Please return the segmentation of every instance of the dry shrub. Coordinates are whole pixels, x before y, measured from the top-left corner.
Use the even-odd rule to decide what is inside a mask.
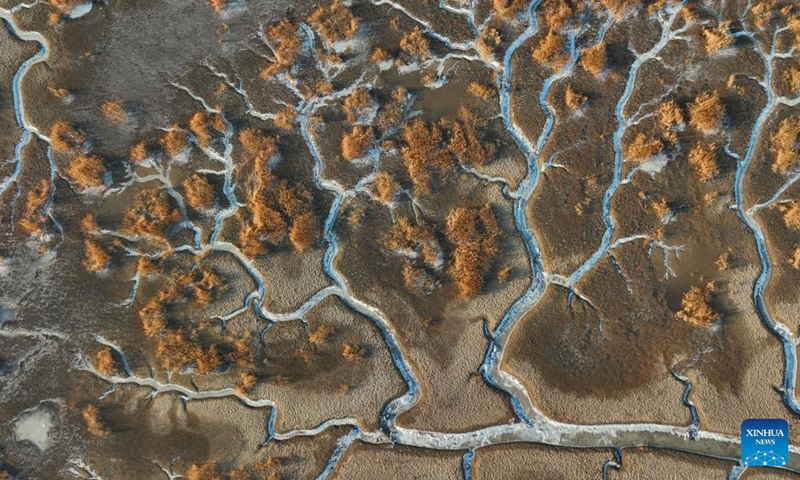
[[[42,233],[42,226],[45,222],[45,218],[42,209],[49,197],[50,184],[47,179],[42,179],[28,191],[23,198],[22,208],[18,215],[17,224],[18,228],[24,233],[30,235],[37,235]]]
[[[588,97],[574,90],[571,85],[566,88],[564,96],[564,101],[566,106],[571,110],[576,110],[588,100]]]
[[[356,34],[358,27],[358,20],[352,15],[350,11],[341,4],[339,0],[334,0],[329,6],[316,9],[308,18],[308,21],[316,26],[321,36],[326,42],[331,43],[338,41],[351,39]]]
[[[562,29],[575,12],[572,7],[573,2],[568,0],[544,0],[538,8],[540,24],[545,26],[554,31]]]
[[[481,209],[459,207],[449,213],[446,221],[445,234],[449,242],[455,246],[452,257],[451,274],[459,294],[462,298],[470,298],[480,293],[484,285],[484,277],[488,272],[492,262],[499,251],[499,237],[501,232],[498,226],[492,208],[488,205]]]
[[[183,183],[184,195],[189,206],[198,211],[204,211],[210,209],[214,204],[214,190],[212,186],[205,177],[195,173],[186,179]]]
[[[286,106],[286,107],[277,113],[272,120],[274,125],[279,129],[287,131],[291,131],[297,116],[297,114],[294,108],[290,106]]]
[[[724,23],[714,28],[706,28],[702,31],[704,47],[707,53],[712,53],[729,46],[733,43],[733,37],[728,32],[728,23]]]
[[[81,153],[77,153],[69,162],[64,170],[65,175],[79,188],[82,189],[93,187],[104,187],[104,177],[106,170],[101,160],[94,156]]]
[[[427,56],[429,51],[429,45],[428,41],[424,36],[422,31],[417,25],[412,31],[408,32],[401,37],[399,44],[402,51],[412,56],[420,56],[420,58],[424,60]]]
[[[461,108],[457,119],[443,119],[440,124],[447,134],[447,149],[453,154],[460,164],[467,164],[482,165],[490,154],[484,146],[484,142],[479,141],[476,129],[476,119],[474,115],[465,108]]]
[[[358,88],[345,98],[343,104],[344,111],[347,117],[347,121],[352,123],[357,121],[359,117],[363,115],[370,107],[372,102],[369,92],[363,88]]]
[[[681,108],[672,100],[668,100],[658,105],[656,109],[656,114],[660,124],[664,128],[669,128],[675,125],[678,125],[684,122],[684,117]]]
[[[373,182],[375,197],[382,203],[388,203],[392,201],[396,192],[398,191],[398,186],[394,179],[386,172],[381,171],[377,173]]]
[[[80,223],[80,231],[84,233],[98,232],[100,229],[93,214],[89,213],[83,217]]]
[[[540,65],[546,65],[556,70],[565,65],[568,59],[566,52],[564,39],[556,32],[551,30],[540,40],[532,52],[532,59]]]
[[[101,374],[108,377],[115,375],[117,373],[116,364],[110,347],[106,346],[95,352],[93,364],[96,370]]]
[[[796,246],[791,254],[789,258],[789,262],[792,266],[795,269],[800,270],[800,246]]]
[[[384,49],[380,47],[374,47],[370,52],[368,59],[371,64],[377,64],[382,62],[387,59],[388,55]]]
[[[377,125],[382,132],[385,132],[401,121],[401,117],[406,101],[406,91],[402,88],[395,88],[392,92],[390,101],[382,105],[379,110],[377,117]]]
[[[505,265],[499,270],[498,270],[496,278],[501,283],[506,283],[510,277],[513,270],[513,265]]]
[[[800,152],[800,117],[790,117],[781,121],[777,130],[771,136],[771,141],[770,150],[775,157],[771,165],[772,171],[777,173],[786,174],[796,166]]]
[[[390,230],[383,240],[386,247],[392,250],[414,252],[414,258],[429,268],[434,268],[441,255],[441,248],[432,229],[424,224],[412,224],[407,218],[399,218]]]
[[[342,355],[346,361],[351,362],[359,360],[365,357],[366,352],[363,347],[349,343],[344,343],[342,350]]]
[[[706,327],[710,327],[719,316],[710,305],[709,301],[715,285],[711,282],[701,287],[694,286],[682,296],[681,305],[681,309],[675,313],[676,318],[689,324]]]
[[[217,464],[214,462],[205,462],[207,463],[193,465],[184,473],[185,480],[223,480],[221,476],[217,472]]]
[[[164,299],[157,295],[157,296],[151,299],[140,309],[138,313],[141,323],[143,333],[148,337],[153,337],[163,332],[166,327],[166,320],[163,303]]]
[[[224,285],[222,278],[211,270],[200,268],[195,268],[178,276],[176,280],[177,284],[182,287],[184,298],[191,299],[201,306],[208,306]]]
[[[285,18],[278,22],[270,25],[265,30],[265,37],[270,46],[275,58],[275,62],[270,64],[260,72],[259,77],[266,80],[279,70],[292,65],[295,61],[301,47],[300,38],[297,33],[297,26]]]
[[[249,128],[241,131],[239,135],[239,139],[245,154],[245,160],[250,163],[256,172],[262,172],[266,170],[268,160],[273,156],[276,151],[276,146],[275,139],[253,128]]]
[[[164,190],[147,189],[138,191],[133,200],[124,213],[122,224],[122,231],[131,235],[139,234],[157,236],[163,235],[165,229],[168,225],[181,219],[181,214],[178,208],[173,205],[173,201]]]
[[[452,170],[453,164],[452,158],[443,141],[441,130],[436,124],[427,125],[422,119],[415,119],[405,125],[400,133],[405,144],[401,148],[401,156],[415,190],[422,193],[430,193],[430,182],[435,178],[442,178]]]
[[[713,144],[698,143],[689,153],[689,163],[693,169],[699,180],[703,183],[707,182],[719,174],[719,169],[716,160],[716,146]]]
[[[197,112],[190,118],[189,125],[189,129],[194,135],[198,144],[204,148],[208,148],[212,139],[213,132],[220,133],[224,133],[227,128],[219,115],[212,114],[208,112]]]
[[[371,127],[362,125],[358,125],[353,127],[350,131],[343,136],[341,144],[342,157],[346,160],[352,160],[364,156],[368,150],[373,140],[373,136]]]
[[[611,12],[616,16],[619,16],[623,12],[629,8],[639,3],[640,0],[600,0],[601,3]]]
[[[315,346],[320,346],[326,343],[329,339],[333,333],[333,327],[328,324],[323,324],[309,333],[309,343]]]
[[[691,103],[688,108],[690,125],[699,130],[711,130],[721,127],[724,111],[724,107],[718,92],[715,91],[702,94]]]
[[[784,81],[787,85],[788,89],[792,92],[796,92],[800,87],[800,68],[792,67],[784,71],[782,76]]]
[[[98,436],[105,436],[109,434],[108,430],[105,429],[100,420],[97,406],[89,404],[82,410],[81,415],[87,430],[91,435]]]
[[[208,0],[210,5],[215,12],[219,12],[226,8],[228,1],[226,0]]]
[[[495,90],[493,87],[476,82],[471,82],[467,87],[467,91],[470,95],[486,100],[490,98],[495,94]]]
[[[84,3],[84,0],[47,0],[47,3],[61,14],[67,14],[71,12],[74,8]]]
[[[492,9],[496,16],[502,20],[508,21],[515,19],[518,14],[524,11],[528,4],[525,0],[492,0]]]
[[[122,104],[118,99],[114,101],[108,101],[101,103],[98,109],[100,114],[112,122],[118,125],[125,123],[127,116],[126,112]]]
[[[625,151],[625,159],[641,162],[647,160],[661,152],[663,147],[663,146],[660,140],[650,138],[643,133],[639,133],[628,145]]]
[[[587,49],[581,53],[578,61],[579,65],[585,70],[595,76],[598,75],[604,66],[605,62],[605,46],[601,43]]]
[[[96,272],[105,269],[110,260],[110,256],[106,252],[99,244],[94,241],[89,239],[84,239],[84,257],[82,264],[87,271],[92,272]]]
[[[296,217],[291,226],[289,232],[289,240],[292,246],[297,253],[302,253],[308,248],[316,244],[319,238],[319,227],[317,217],[311,212],[306,212]]]
[[[182,131],[178,125],[173,125],[170,130],[163,135],[159,141],[160,144],[170,156],[176,156],[188,147],[188,137],[186,132]]]
[[[162,368],[170,370],[179,370],[194,364],[194,370],[199,374],[207,374],[214,371],[221,365],[222,361],[215,345],[212,345],[206,349],[191,343],[187,340],[183,333],[176,331],[168,331],[158,342],[155,353],[161,364]]]
[[[778,207],[782,215],[783,220],[786,226],[791,229],[800,230],[800,199],[796,199],[786,204],[782,204]]]
[[[67,90],[63,88],[56,88],[48,86],[47,88],[48,92],[56,98],[64,100],[69,94],[68,90]]]
[[[257,382],[257,377],[251,373],[247,372],[244,372],[240,374],[238,383],[236,387],[236,390],[239,394],[243,394],[249,391]]]
[[[719,271],[723,271],[727,270],[730,266],[730,262],[731,260],[732,254],[730,250],[722,253],[715,261],[715,265]]]
[[[54,152],[64,152],[77,149],[82,145],[85,139],[83,135],[67,123],[62,121],[58,121],[52,125],[49,133],[49,137],[51,141],[51,145]]]
[[[132,162],[140,162],[144,161],[147,157],[148,153],[144,142],[140,142],[130,147],[129,153],[129,157]]]

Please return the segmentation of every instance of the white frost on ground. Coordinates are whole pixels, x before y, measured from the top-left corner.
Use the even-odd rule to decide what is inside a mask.
[[[52,413],[44,409],[40,408],[31,412],[25,414],[15,423],[13,430],[16,441],[29,441],[35,445],[40,451],[45,451],[50,443],[49,434],[54,425],[54,419]]]

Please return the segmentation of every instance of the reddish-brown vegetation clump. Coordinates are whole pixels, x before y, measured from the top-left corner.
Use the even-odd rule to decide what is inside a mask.
[[[52,148],[54,152],[65,152],[79,148],[85,140],[83,135],[65,122],[60,121],[52,124],[49,134]]]
[[[366,352],[363,347],[349,343],[345,343],[342,349],[342,355],[346,361],[351,362],[359,360],[364,358]]]
[[[123,217],[122,226],[123,231],[132,235],[138,234],[159,236],[164,234],[164,230],[169,224],[180,220],[181,214],[178,208],[173,205],[173,201],[164,190],[146,189],[137,192],[132,203],[128,206]]]
[[[110,260],[110,256],[106,252],[97,242],[89,239],[84,239],[84,257],[82,264],[87,271],[92,272],[100,271],[106,268]]]
[[[215,115],[207,112],[197,112],[189,119],[189,130],[193,133],[198,144],[204,148],[208,148],[211,142],[213,133],[224,133],[226,128],[225,124],[219,115]]]
[[[488,144],[489,149],[484,147],[485,143],[480,141],[476,130],[477,123],[477,119],[470,111],[465,108],[461,108],[457,119],[453,119],[447,118],[440,121],[441,126],[447,134],[447,149],[453,154],[460,164],[467,164],[480,165],[484,163],[494,147]]]
[[[445,234],[449,242],[455,246],[452,257],[451,274],[460,297],[469,298],[481,293],[486,277],[493,260],[499,251],[499,237],[501,232],[498,226],[492,208],[488,205],[481,209],[461,207],[455,209],[448,215],[445,230]]]
[[[680,107],[672,100],[668,100],[663,102],[656,107],[656,115],[662,128],[670,128],[684,122],[684,116]]]
[[[207,374],[213,372],[222,364],[222,360],[215,345],[205,348],[189,342],[182,332],[173,330],[164,334],[158,341],[155,354],[160,361],[162,368],[170,370],[179,370],[193,365],[196,372],[200,374]]]
[[[795,269],[800,270],[800,246],[796,246],[791,254],[789,258],[789,264]]]
[[[204,211],[210,209],[214,204],[214,191],[212,186],[205,177],[195,173],[186,179],[183,183],[184,192],[187,204],[194,209],[198,211]]]
[[[503,20],[512,20],[528,6],[528,2],[524,0],[492,0],[492,9],[497,17]]]
[[[564,39],[556,32],[551,30],[543,37],[540,40],[532,52],[532,59],[540,65],[546,65],[555,70],[559,69],[567,62],[568,58],[566,52]]]
[[[495,93],[495,89],[490,86],[481,83],[475,82],[471,82],[467,87],[467,91],[470,95],[486,100],[493,96]]]
[[[567,107],[571,110],[577,110],[581,106],[588,100],[587,96],[580,93],[573,89],[571,85],[566,88],[564,95],[564,102]]]
[[[723,23],[716,27],[712,28],[706,28],[702,30],[703,40],[704,46],[707,53],[712,53],[729,46],[733,43],[733,37],[728,32],[728,23]]]
[[[170,156],[176,156],[188,147],[188,138],[186,132],[182,131],[178,125],[174,125],[160,138],[159,143]]]
[[[50,182],[46,179],[42,179],[27,192],[23,198],[22,207],[17,220],[17,227],[24,233],[30,235],[38,235],[42,233],[42,226],[45,220],[42,208],[47,202],[50,188]]]
[[[98,372],[103,375],[108,377],[117,374],[116,363],[113,357],[111,348],[107,346],[97,351],[94,356],[93,365]]]
[[[140,162],[144,161],[147,157],[148,153],[144,142],[140,142],[131,146],[129,152],[129,157],[132,162]]]
[[[223,480],[221,476],[217,472],[217,464],[214,462],[209,462],[205,463],[192,465],[185,473],[184,476],[186,480]]]
[[[343,100],[343,108],[347,118],[347,121],[352,123],[357,121],[359,117],[365,113],[370,108],[372,101],[370,94],[365,88],[357,88]]]
[[[716,160],[716,148],[714,144],[699,143],[689,152],[689,163],[700,181],[703,183],[707,182],[719,174],[719,169]]]
[[[783,204],[778,207],[782,215],[783,220],[786,226],[796,230],[800,230],[800,200],[796,199],[786,204]]]
[[[772,134],[770,150],[774,156],[774,160],[771,165],[772,171],[777,173],[786,174],[797,165],[800,154],[800,117],[790,117],[781,121],[777,130]]]
[[[297,56],[300,50],[300,39],[297,33],[297,26],[285,18],[278,22],[270,25],[265,30],[265,38],[274,56],[275,61],[267,66],[259,73],[259,77],[263,79],[267,79],[280,70],[294,64]]]
[[[710,327],[719,316],[710,305],[709,301],[714,288],[713,282],[700,287],[694,286],[683,295],[681,302],[681,309],[675,313],[676,318],[690,324],[699,326]]]
[[[99,418],[99,413],[96,405],[88,405],[82,410],[81,415],[87,430],[91,435],[98,436],[105,436],[109,434],[108,430],[104,428]]]
[[[412,30],[402,36],[399,43],[402,50],[409,55],[414,56],[418,56],[423,60],[427,57],[429,50],[429,43],[423,34],[421,29],[417,26]]]
[[[64,170],[65,175],[79,188],[82,189],[93,187],[101,187],[105,185],[104,177],[106,170],[101,160],[94,156],[81,153],[78,153],[69,160]]]
[[[394,179],[386,172],[381,171],[377,173],[373,182],[374,190],[376,198],[382,203],[387,203],[391,202],[395,194],[398,190],[398,186]]]
[[[314,11],[308,18],[309,22],[315,25],[323,39],[330,44],[338,41],[351,39],[356,34],[358,27],[358,20],[352,14],[349,9],[345,8],[339,0],[334,0],[328,7],[321,7]]]
[[[301,214],[295,218],[289,230],[289,241],[296,252],[302,253],[310,247],[317,243],[319,236],[319,227],[316,215],[312,211],[308,211]]]
[[[605,46],[602,44],[598,44],[583,51],[580,56],[578,63],[583,69],[595,76],[599,74],[605,64]]]
[[[343,136],[341,144],[342,156],[345,160],[353,160],[361,157],[368,151],[373,139],[372,129],[368,126],[359,125],[353,127],[350,131]]]
[[[629,160],[638,161],[645,161],[658,154],[663,150],[663,144],[658,139],[649,138],[645,133],[639,133],[628,145],[625,150],[625,158]]]
[[[382,132],[385,132],[401,121],[401,117],[406,101],[406,91],[401,88],[397,88],[392,91],[391,100],[380,107],[377,117],[377,125]]]
[[[125,109],[120,101],[116,100],[117,101],[108,101],[101,103],[98,109],[100,114],[112,122],[118,125],[125,123],[127,116]]]
[[[405,144],[401,149],[401,155],[415,190],[422,193],[430,193],[430,182],[435,178],[442,178],[453,168],[453,162],[449,150],[441,147],[446,146],[443,141],[441,129],[435,124],[426,125],[422,119],[415,119],[405,125],[400,133]]]
[[[228,0],[208,0],[209,4],[215,12],[219,12],[225,9],[228,3]]]
[[[691,126],[699,130],[707,131],[721,127],[724,111],[724,107],[718,92],[714,91],[715,92],[705,93],[696,98],[688,107],[689,113],[689,122]]]

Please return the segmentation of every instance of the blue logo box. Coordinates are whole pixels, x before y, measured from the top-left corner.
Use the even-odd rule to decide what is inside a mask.
[[[789,448],[788,429],[788,422],[783,419],[746,419],[741,426],[741,463],[745,466],[784,466],[788,459]]]

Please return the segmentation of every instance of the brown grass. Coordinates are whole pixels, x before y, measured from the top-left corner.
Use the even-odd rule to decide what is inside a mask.
[[[363,347],[349,343],[344,343],[342,350],[342,355],[346,361],[351,362],[359,360],[365,357],[366,353]]]
[[[361,157],[365,155],[373,141],[373,135],[371,127],[367,126],[359,125],[353,127],[350,131],[343,136],[341,143],[341,149],[342,157],[346,160],[353,160]]]
[[[675,125],[678,125],[684,122],[684,117],[681,108],[672,100],[668,100],[658,105],[656,109],[656,115],[662,128],[669,128]]]
[[[795,269],[800,270],[800,246],[796,246],[793,251],[789,258],[789,264]]]
[[[194,135],[198,144],[204,148],[208,148],[211,142],[214,133],[224,133],[227,128],[219,115],[212,114],[208,112],[197,112],[189,119],[189,129]]]
[[[24,233],[28,235],[38,235],[42,233],[45,221],[45,217],[42,208],[47,202],[49,196],[50,184],[47,179],[42,179],[29,190],[28,190],[23,198],[22,208],[18,215],[17,224],[18,228]]]
[[[106,252],[97,242],[89,239],[84,239],[84,256],[82,264],[87,271],[92,272],[100,271],[106,268],[110,260],[110,256]]]
[[[80,231],[84,233],[96,232],[100,229],[95,217],[92,213],[87,213],[83,218],[80,223]]]
[[[310,247],[316,244],[319,240],[319,227],[316,216],[311,212],[305,212],[295,218],[289,230],[289,240],[292,246],[297,253],[302,253]]]
[[[496,16],[502,20],[508,21],[513,19],[527,7],[528,3],[524,0],[492,0],[492,9]]]
[[[74,8],[83,3],[83,0],[47,0],[47,4],[48,4],[52,7],[59,12],[63,14],[67,14],[71,12]]]
[[[129,153],[129,157],[132,162],[140,162],[144,161],[147,157],[147,150],[144,142],[142,141],[130,147]]]
[[[715,144],[699,143],[689,152],[689,163],[700,181],[703,183],[707,182],[719,174],[719,169],[716,160],[716,148]]]
[[[148,337],[153,337],[163,332],[166,327],[166,318],[164,312],[164,306],[161,298],[156,297],[151,299],[140,309],[138,313],[141,323],[143,333]]]
[[[224,480],[217,472],[217,464],[214,462],[207,462],[205,463],[192,465],[184,474],[186,480]]]
[[[377,173],[373,182],[375,196],[380,202],[385,204],[392,201],[396,192],[397,192],[399,187],[393,178],[386,172],[381,171]]]
[[[408,32],[401,37],[399,44],[402,51],[412,56],[419,56],[422,60],[426,59],[429,52],[429,44],[422,31],[417,25],[412,31]]]
[[[170,130],[163,135],[159,141],[160,144],[170,156],[176,156],[188,147],[188,137],[186,132],[182,131],[178,125],[173,125]]]
[[[343,100],[343,108],[347,118],[347,121],[352,123],[357,121],[359,117],[363,115],[370,107],[372,103],[371,97],[368,91],[363,88],[357,88]]]
[[[100,104],[98,111],[101,115],[110,121],[118,125],[125,123],[127,119],[127,114],[120,100],[116,100],[114,101],[107,101]]]
[[[566,52],[564,39],[556,32],[551,30],[543,37],[540,40],[532,52],[531,58],[538,64],[548,66],[554,70],[557,70],[567,63],[568,58]]]
[[[181,219],[180,211],[173,203],[173,201],[164,190],[148,189],[138,191],[123,215],[122,228],[123,232],[133,235],[140,234],[158,236],[163,235],[165,229],[168,225]]]
[[[464,298],[470,298],[480,293],[483,289],[486,275],[495,257],[499,251],[499,237],[501,232],[498,226],[492,208],[488,205],[481,209],[458,207],[448,215],[446,223],[445,234],[448,240],[454,247],[450,271],[459,295]]]
[[[703,42],[705,49],[707,53],[712,53],[729,46],[733,44],[733,38],[727,31],[729,24],[726,22],[714,28],[706,28],[702,30]]]
[[[105,436],[109,434],[109,432],[103,425],[99,418],[99,413],[96,406],[90,404],[83,409],[81,413],[82,418],[87,431],[92,435],[97,436]]]
[[[792,170],[797,164],[800,157],[800,117],[790,117],[781,121],[777,130],[771,136],[770,152],[775,156],[771,166],[772,171],[778,173],[785,174]]]
[[[476,130],[476,119],[474,115],[465,108],[461,108],[457,119],[444,119],[440,121],[440,125],[447,134],[447,147],[449,151],[458,161],[462,165],[470,164],[475,165],[482,165],[493,150],[493,146],[488,145],[488,150],[484,146],[485,142],[481,142],[478,138],[478,134]]]
[[[800,230],[800,199],[796,199],[786,204],[783,204],[778,207],[782,215],[783,221],[787,227],[796,230]]]
[[[585,70],[595,76],[597,76],[603,68],[605,64],[605,47],[602,43],[582,51],[578,60],[578,64]]]
[[[710,327],[719,316],[710,305],[709,301],[714,289],[713,281],[701,287],[694,286],[688,291],[684,293],[681,302],[681,309],[675,313],[676,318],[689,324],[706,327]]]
[[[321,36],[326,42],[331,43],[338,41],[351,39],[356,34],[358,27],[358,21],[347,8],[343,7],[339,0],[334,0],[329,6],[316,9],[308,18],[309,22],[316,26]]]
[[[407,218],[399,218],[382,241],[388,249],[392,250],[407,251],[411,251],[415,253],[416,257],[415,263],[419,263],[426,268],[433,269],[441,253],[441,248],[432,228],[424,224],[412,224]]]
[[[426,125],[422,119],[415,119],[408,123],[402,128],[401,133],[404,144],[401,148],[401,155],[415,191],[422,193],[429,193],[431,181],[435,178],[442,178],[453,169],[453,160],[449,151],[442,148],[444,144],[440,128],[435,124]]]
[[[195,173],[186,179],[183,183],[184,194],[187,204],[192,208],[198,211],[204,211],[210,209],[214,204],[214,190],[212,186],[205,177]]]
[[[782,77],[788,88],[792,92],[796,92],[800,87],[800,68],[795,67],[791,67],[784,71]]]
[[[116,363],[113,356],[111,348],[106,346],[95,352],[93,364],[96,370],[101,374],[108,377],[115,375],[117,372]]]
[[[567,108],[571,110],[576,110],[588,100],[588,97],[574,90],[570,84],[566,89],[564,95],[564,102]]]
[[[170,370],[179,370],[187,367],[193,365],[196,373],[201,374],[207,374],[213,372],[220,366],[222,362],[216,346],[212,345],[206,349],[191,343],[185,338],[184,334],[178,331],[169,331],[158,341],[156,349],[155,355],[160,361],[162,368]]]
[[[645,133],[639,133],[628,145],[625,149],[625,159],[641,162],[647,160],[661,152],[663,148],[663,144],[658,139],[649,138]]]
[[[494,88],[488,85],[483,84],[476,82],[471,82],[467,87],[467,92],[472,96],[486,100],[492,97],[496,92]]]
[[[81,153],[77,153],[69,162],[64,170],[65,175],[80,189],[104,186],[104,175],[106,171],[104,166],[101,160],[94,156]]]
[[[696,98],[688,107],[689,113],[689,124],[696,129],[705,131],[720,128],[721,126],[724,113],[724,107],[717,91],[705,93]]]
[[[79,132],[67,123],[62,121],[58,121],[52,125],[49,133],[49,137],[51,141],[51,145],[54,152],[65,152],[79,148],[85,140],[83,134]]]

